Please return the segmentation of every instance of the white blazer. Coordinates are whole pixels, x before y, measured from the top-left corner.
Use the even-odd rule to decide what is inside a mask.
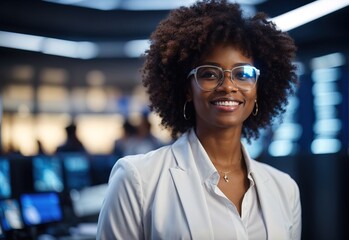
[[[191,239],[200,240],[213,239],[213,231],[210,223],[208,207],[205,200],[204,187],[197,171],[191,146],[193,137],[199,142],[195,135],[194,130],[184,134],[173,144],[145,154],[128,156],[117,161],[111,172],[107,194],[99,216],[97,232],[97,239],[105,240],[120,239]],[[252,160],[243,147],[244,157],[250,159],[254,179],[267,231],[267,239],[275,240],[292,239],[301,239],[301,209],[298,186],[288,175],[268,165]]]

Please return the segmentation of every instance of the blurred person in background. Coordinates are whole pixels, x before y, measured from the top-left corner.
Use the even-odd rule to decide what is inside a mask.
[[[160,140],[151,133],[151,124],[148,119],[148,115],[143,113],[139,125],[135,126],[131,124],[129,120],[126,120],[123,125],[124,133],[123,137],[119,139],[115,142],[114,153],[115,155],[120,157],[137,154],[146,153],[150,151],[159,148],[164,144]]]
[[[38,149],[37,153],[40,154],[45,154],[45,153],[42,142],[41,141],[37,139],[36,141]]]
[[[66,140],[63,144],[58,147],[56,151],[57,153],[70,152],[84,152],[86,151],[84,146],[77,136],[76,131],[76,125],[73,123],[72,123],[65,128],[66,136]]]
[[[143,112],[140,123],[138,127],[138,135],[140,140],[140,144],[138,148],[141,152],[139,153],[145,153],[158,148],[164,145],[164,143],[159,139],[156,136],[155,137],[151,131],[152,126],[148,118],[148,114],[144,113]]]
[[[296,48],[293,41],[288,34],[277,29],[263,12],[251,17],[245,17],[238,5],[223,0],[199,1],[189,7],[182,7],[171,12],[167,18],[160,23],[150,38],[150,48],[146,53],[146,59],[143,71],[143,82],[149,94],[152,108],[162,119],[162,125],[171,130],[173,138],[178,139],[172,144],[144,154],[128,156],[118,160],[111,172],[107,194],[99,216],[97,232],[97,239],[109,240],[114,239],[295,239],[301,239],[301,207],[299,190],[295,181],[288,175],[268,165],[252,160],[241,141],[243,137],[249,140],[259,137],[259,130],[270,126],[275,118],[283,113],[288,102],[288,96],[292,93],[297,82],[296,70],[293,64]]]
[[[123,125],[123,136],[119,139],[115,141],[114,150],[114,154],[119,157],[122,157],[131,153],[137,141],[137,128],[133,125],[127,120],[126,119]]]

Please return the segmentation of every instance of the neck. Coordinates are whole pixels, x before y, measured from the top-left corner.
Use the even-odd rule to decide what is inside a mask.
[[[242,160],[241,143],[240,139],[241,135],[241,129],[234,131],[227,131],[225,128],[221,131],[217,131],[217,128],[214,132],[197,130],[197,135],[201,143],[206,151],[212,162],[220,171],[229,171],[242,170],[244,165]]]
[[[242,157],[242,153],[240,151],[240,156],[232,161],[227,162],[219,161],[219,160],[217,161],[211,160],[213,164],[217,170],[218,171],[222,173],[236,173],[241,172],[246,170],[245,162],[244,162]]]

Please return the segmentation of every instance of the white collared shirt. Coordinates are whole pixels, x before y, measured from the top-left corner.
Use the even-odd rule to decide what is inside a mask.
[[[190,138],[198,144],[191,144],[192,149],[197,167],[205,189],[205,195],[213,231],[214,239],[218,240],[233,239],[259,240],[266,239],[266,228],[261,207],[259,202],[255,183],[253,179],[253,175],[248,158],[244,157],[246,162],[248,177],[250,185],[243,198],[241,209],[241,217],[235,206],[224,194],[218,187],[220,175],[213,165],[204,149],[192,130]]]

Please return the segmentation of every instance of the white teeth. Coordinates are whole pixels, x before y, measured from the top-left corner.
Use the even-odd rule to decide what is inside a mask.
[[[235,106],[239,105],[239,102],[233,101],[219,101],[215,102],[216,105],[225,106]]]

